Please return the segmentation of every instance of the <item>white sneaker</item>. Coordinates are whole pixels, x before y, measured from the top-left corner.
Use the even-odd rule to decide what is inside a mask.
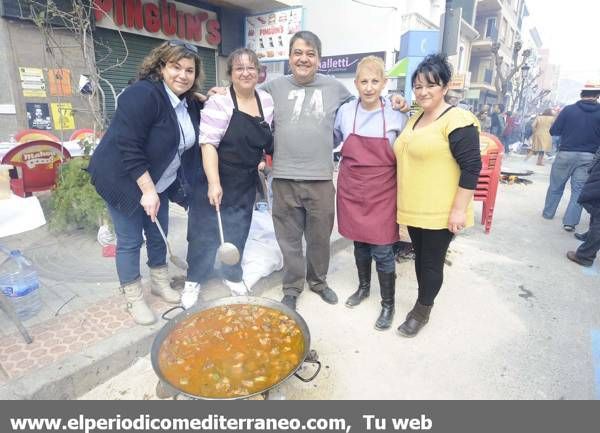
[[[241,296],[248,295],[250,291],[246,285],[243,280],[239,282],[234,282],[227,280],[223,280],[224,284],[228,286],[230,290],[232,296]]]
[[[184,309],[188,309],[194,306],[198,299],[201,287],[199,283],[194,282],[186,281],[183,290],[181,294],[181,303]]]

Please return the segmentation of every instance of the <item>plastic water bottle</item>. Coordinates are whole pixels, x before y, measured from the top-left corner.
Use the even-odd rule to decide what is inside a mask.
[[[38,276],[31,262],[21,254],[20,250],[14,250],[7,253],[8,257],[0,265],[0,289],[11,302],[19,319],[26,320],[34,316],[41,310],[42,306],[39,290],[39,281]]]

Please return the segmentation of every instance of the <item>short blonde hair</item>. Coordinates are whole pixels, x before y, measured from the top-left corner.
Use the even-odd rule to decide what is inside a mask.
[[[374,72],[378,74],[383,78],[386,78],[385,73],[385,68],[384,61],[379,57],[371,55],[365,57],[360,60],[357,66],[356,73],[357,78],[363,69],[369,69]]]

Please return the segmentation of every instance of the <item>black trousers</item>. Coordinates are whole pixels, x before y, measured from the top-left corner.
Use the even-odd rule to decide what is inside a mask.
[[[189,267],[187,273],[187,281],[196,282],[203,284],[214,275],[214,269],[216,253],[220,245],[220,239],[215,207],[210,204],[207,197],[207,185],[203,183],[197,186],[189,205],[187,238],[188,242],[187,262]],[[232,203],[224,198],[229,191],[225,190],[220,209],[225,242],[229,242],[236,246],[240,254],[240,261],[235,265],[231,266],[222,264],[220,270],[221,277],[233,282],[243,281],[243,270],[241,264],[245,245],[250,229],[255,192],[254,186],[251,188],[246,188],[247,192],[242,195],[236,195]],[[233,194],[228,194],[229,198]]]
[[[443,269],[447,250],[454,235],[448,229],[434,230],[408,226],[408,230],[413,246],[415,254],[415,269],[418,285],[418,302],[423,305],[430,306],[434,304],[434,301],[443,283]]]
[[[588,204],[587,203],[583,205],[590,215],[590,222],[588,232],[586,239],[579,247],[576,252],[577,257],[584,261],[592,263],[595,260],[597,253],[600,249],[600,205]]]

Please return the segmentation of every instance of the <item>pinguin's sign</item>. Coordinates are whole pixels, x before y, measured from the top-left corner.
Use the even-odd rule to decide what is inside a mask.
[[[172,39],[176,38],[188,41],[195,45],[216,49],[221,41],[220,25],[215,12],[195,7],[185,4],[162,0],[93,0],[96,23],[98,27],[113,29],[163,39]]]

